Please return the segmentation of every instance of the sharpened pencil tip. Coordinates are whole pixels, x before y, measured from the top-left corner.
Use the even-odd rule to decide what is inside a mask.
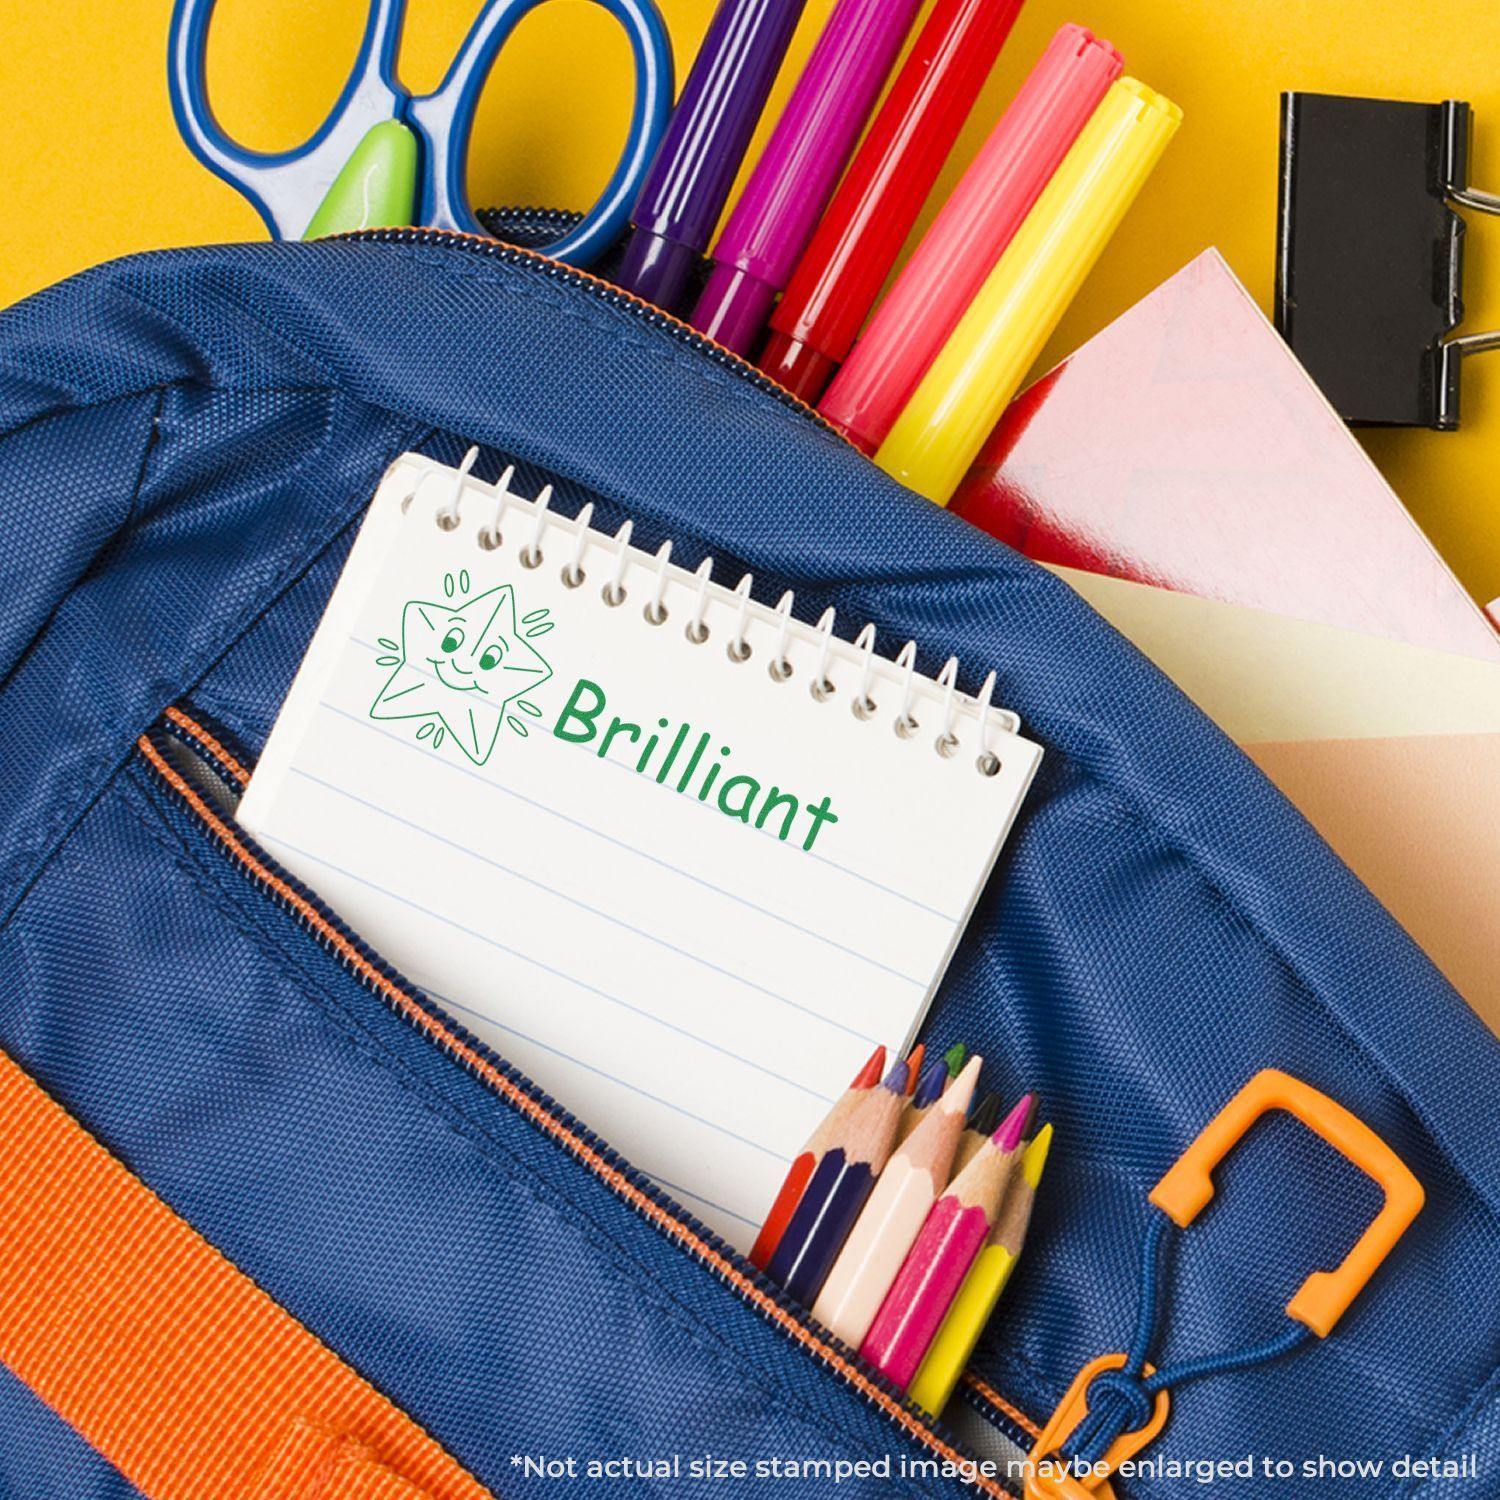
[[[907,1057],[907,1079],[906,1092],[909,1096],[913,1092],[922,1069],[926,1051],[925,1043],[918,1043]]]
[[[883,1044],[877,1046],[866,1063],[855,1077],[850,1085],[852,1089],[872,1089],[879,1081],[885,1069],[886,1049]]]
[[[963,1069],[968,1053],[965,1044],[961,1042],[956,1042],[944,1053],[943,1058],[948,1074],[952,1078],[956,1078]]]
[[[912,1097],[912,1105],[916,1108],[928,1108],[940,1098],[948,1081],[947,1065],[943,1059],[939,1058],[929,1063],[924,1069]]]
[[[939,1107],[950,1115],[966,1113],[971,1102],[983,1060],[976,1055],[971,1057],[944,1093]]]
[[[890,1069],[881,1086],[888,1091],[899,1096],[906,1094],[909,1070],[909,1063],[904,1060],[900,1060]]]
[[[1033,1190],[1038,1186],[1045,1166],[1053,1135],[1053,1125],[1049,1122],[1044,1124],[1026,1148],[1021,1158],[1020,1169],[1024,1179]]]
[[[992,1135],[1000,1119],[1001,1098],[997,1091],[991,1090],[983,1096],[975,1107],[968,1123],[968,1128],[976,1133],[987,1137]]]
[[[1032,1101],[1032,1097],[1029,1093],[1020,1099],[994,1133],[992,1138],[999,1149],[1006,1152],[1013,1151],[1019,1145],[1026,1120]]]

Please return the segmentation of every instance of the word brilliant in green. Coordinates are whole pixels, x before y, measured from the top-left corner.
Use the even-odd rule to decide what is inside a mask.
[[[839,822],[827,795],[812,804],[772,783],[767,790],[759,778],[746,774],[721,775],[732,749],[721,744],[714,754],[710,749],[715,738],[708,730],[699,732],[690,747],[693,727],[684,721],[671,735],[669,719],[658,718],[656,731],[613,715],[605,722],[606,693],[597,683],[580,677],[552,728],[555,737],[574,744],[597,744],[596,756],[603,759],[624,749],[623,760],[641,774],[650,775],[659,785],[667,785],[669,776],[676,791],[717,807],[720,812],[757,829],[770,828],[782,842],[798,831],[802,848],[810,852],[823,825]]]

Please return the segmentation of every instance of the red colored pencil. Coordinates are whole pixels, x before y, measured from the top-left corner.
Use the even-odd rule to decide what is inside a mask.
[[[934,1206],[863,1341],[860,1353],[902,1389],[910,1384],[969,1269],[984,1244],[997,1217],[1020,1152],[1021,1135],[1030,1107],[1030,1096],[1021,1099],[987,1143]]]
[[[860,1098],[879,1083],[885,1068],[886,1048],[880,1044],[809,1138],[803,1149],[793,1161],[750,1252],[750,1261],[762,1270],[766,1268],[820,1160],[841,1133],[846,1120]]]

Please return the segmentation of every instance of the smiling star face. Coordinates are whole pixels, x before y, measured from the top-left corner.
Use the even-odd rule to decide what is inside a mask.
[[[508,706],[551,676],[551,668],[526,636],[551,628],[532,616],[518,623],[513,586],[506,583],[466,600],[455,598],[442,602],[415,600],[404,605],[399,657],[381,656],[377,662],[395,667],[371,708],[371,718],[425,720],[417,735],[438,747],[450,733],[471,761],[483,765],[494,748],[502,725],[508,722],[524,735],[525,723],[507,712]],[[526,713],[536,714],[533,704],[519,702]]]

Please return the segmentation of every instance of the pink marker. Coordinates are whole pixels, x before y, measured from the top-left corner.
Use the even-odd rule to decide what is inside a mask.
[[[910,1384],[974,1260],[986,1242],[1018,1160],[1021,1139],[1033,1098],[1026,1094],[932,1208],[912,1248],[879,1309],[859,1352],[902,1389]]]
[[[1123,60],[1116,49],[1079,25],[1067,24],[1059,30],[960,181],[819,403],[819,411],[867,454],[875,452],[1109,86],[1122,72]]]

